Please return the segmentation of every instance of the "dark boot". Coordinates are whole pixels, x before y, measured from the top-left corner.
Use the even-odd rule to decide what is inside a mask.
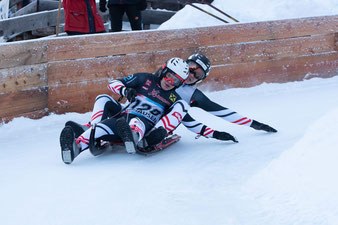
[[[75,135],[73,130],[72,127],[68,126],[67,126],[62,130],[60,137],[60,142],[62,159],[65,164],[71,164],[74,159],[80,154],[81,150],[81,146],[75,143]]]
[[[134,135],[129,125],[126,121],[124,117],[122,117],[116,120],[116,129],[117,135],[121,138],[125,145],[126,149],[127,152],[131,154],[137,153],[136,152],[136,145],[138,136]]]
[[[90,128],[90,127],[89,123],[88,125],[82,125],[72,121],[67,121],[65,125],[66,126],[70,126],[72,128],[75,135],[75,138],[77,138],[85,131]]]

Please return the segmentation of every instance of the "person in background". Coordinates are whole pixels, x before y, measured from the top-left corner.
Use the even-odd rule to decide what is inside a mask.
[[[139,0],[108,0],[108,4],[110,18],[111,24],[111,31],[113,32],[117,32],[122,31],[122,25],[123,17],[124,13],[126,13],[128,17],[131,27],[132,30],[142,30],[142,16],[141,11],[145,9],[146,7],[147,6],[143,3],[147,1]],[[105,0],[100,0],[100,11],[104,12],[107,10],[106,5],[107,5],[107,1]]]
[[[101,17],[98,13],[95,0],[63,0],[63,4],[65,15],[65,32],[69,35],[89,34],[105,32],[104,24]]]

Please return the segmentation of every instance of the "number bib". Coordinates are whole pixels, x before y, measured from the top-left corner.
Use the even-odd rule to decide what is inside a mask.
[[[129,113],[144,117],[149,120],[153,123],[156,124],[160,119],[161,118],[164,111],[164,106],[161,105],[142,95],[138,95],[133,103],[131,103],[129,107],[126,110],[127,113]]]

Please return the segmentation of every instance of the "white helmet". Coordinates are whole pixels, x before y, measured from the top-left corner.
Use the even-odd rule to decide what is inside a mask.
[[[163,65],[162,70],[161,77],[164,77],[168,71],[170,71],[174,73],[178,76],[184,81],[188,78],[189,74],[189,66],[184,60],[180,58],[175,57],[170,59]]]

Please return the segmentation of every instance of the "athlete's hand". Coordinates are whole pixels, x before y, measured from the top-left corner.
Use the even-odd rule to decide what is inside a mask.
[[[238,143],[238,141],[235,137],[230,134],[226,132],[214,131],[213,136],[213,138],[224,141],[228,141],[230,140],[236,143]]]
[[[277,131],[277,130],[273,128],[268,125],[261,123],[255,120],[253,120],[252,124],[249,126],[257,130],[263,130],[263,131],[276,133]]]
[[[137,95],[137,93],[135,89],[133,88],[126,88],[124,92],[124,97],[125,95],[127,99],[130,103],[131,102],[135,101],[135,99]]]

